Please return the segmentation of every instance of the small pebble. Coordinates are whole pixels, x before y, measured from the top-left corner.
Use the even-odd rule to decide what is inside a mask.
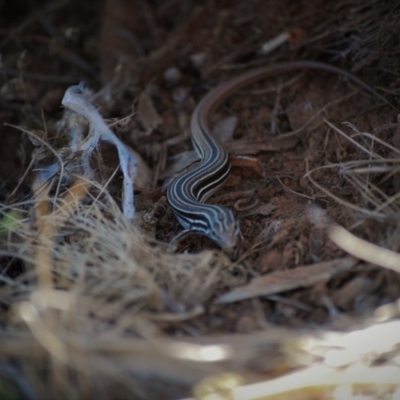
[[[207,58],[207,54],[203,52],[204,53],[200,53],[194,54],[190,57],[190,59],[194,67],[199,68],[204,64]]]
[[[182,73],[179,68],[175,67],[169,67],[164,73],[164,78],[168,86],[174,86],[178,85],[181,81],[182,77]]]
[[[172,95],[173,100],[177,103],[182,103],[187,100],[188,94],[188,89],[183,87],[179,87],[173,90]]]

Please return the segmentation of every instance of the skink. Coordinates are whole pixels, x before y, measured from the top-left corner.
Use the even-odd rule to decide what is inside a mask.
[[[239,224],[231,210],[217,205],[205,204],[206,200],[216,191],[220,188],[229,176],[231,167],[227,151],[210,133],[209,116],[229,95],[245,86],[270,76],[294,70],[308,69],[315,70],[322,70],[343,76],[384,101],[388,103],[386,99],[357,77],[342,69],[328,64],[311,61],[294,61],[264,67],[248,71],[229,81],[221,84],[212,90],[202,99],[193,112],[190,125],[193,145],[200,159],[198,163],[188,171],[177,177],[167,190],[167,198],[178,220],[185,230],[177,236],[180,237],[191,232],[204,235],[215,241],[227,254],[232,255],[236,253],[240,235]]]

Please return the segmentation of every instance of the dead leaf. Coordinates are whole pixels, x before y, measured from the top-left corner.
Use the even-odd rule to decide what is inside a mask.
[[[262,177],[265,177],[265,171],[263,166],[260,161],[256,158],[252,157],[237,155],[233,156],[231,156],[230,159],[232,166],[237,166],[250,168],[253,171],[258,175]]]
[[[146,130],[146,133],[149,134],[162,123],[162,119],[158,113],[154,105],[151,97],[148,90],[144,90],[139,96],[138,105],[138,118],[141,123]]]
[[[171,177],[179,172],[183,170],[195,162],[200,160],[196,152],[192,150],[193,151],[185,151],[168,158],[167,165],[166,169],[161,173],[160,178],[163,179]]]
[[[288,137],[280,140],[276,139],[259,143],[253,141],[243,140],[237,140],[231,141],[226,143],[225,146],[230,154],[249,154],[253,155],[265,151],[275,151],[275,152],[295,147],[298,142],[298,138],[294,137]]]
[[[326,281],[330,279],[339,272],[343,272],[349,270],[358,262],[356,258],[348,257],[315,264],[308,266],[302,266],[292,269],[283,271],[279,271],[252,279],[249,284],[236,288],[229,292],[219,297],[215,303],[229,303],[245,299],[261,296],[266,296],[303,287],[311,286],[322,281]]]
[[[136,186],[141,189],[145,189],[150,187],[151,181],[152,172],[145,162],[142,157],[138,156],[137,159],[137,173],[135,181]]]
[[[212,135],[218,139],[221,143],[224,143],[233,139],[233,135],[236,128],[238,122],[238,118],[235,116],[229,116],[219,121],[213,126],[212,131]]]
[[[270,203],[267,204],[262,204],[247,211],[242,215],[244,216],[248,216],[257,215],[268,216],[278,207]]]

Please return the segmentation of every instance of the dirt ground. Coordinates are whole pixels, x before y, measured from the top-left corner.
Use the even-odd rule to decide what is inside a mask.
[[[400,147],[398,84],[400,71],[396,53],[398,47],[400,7],[387,2],[327,1],[145,1],[0,1],[0,195],[2,223],[0,242],[0,336],[5,346],[0,346],[0,389],[10,398],[88,398],[103,391],[104,398],[182,398],[202,377],[222,371],[238,371],[251,382],[267,379],[299,366],[282,354],[271,356],[279,346],[279,337],[295,337],[303,332],[352,327],[372,317],[378,308],[398,301],[400,290],[399,269],[384,267],[359,246],[351,249],[331,235],[333,223],[345,228],[345,232],[398,256],[400,245],[399,157]],[[167,245],[182,229],[167,202],[163,185],[183,167],[191,149],[189,121],[196,104],[210,89],[251,68],[297,60],[314,60],[337,66],[356,75],[376,92],[370,93],[341,74],[301,69],[272,76],[231,95],[212,115],[213,131],[228,149],[234,166],[227,182],[209,201],[232,209],[240,223],[243,240],[239,259],[231,262],[210,239],[192,234],[179,243],[177,254],[167,252]],[[135,187],[136,220],[130,224],[122,214],[124,176],[118,168],[118,155],[112,145],[102,142],[89,161],[93,175],[84,177],[90,183],[80,195],[73,188],[83,171],[74,162],[81,157],[80,148],[73,150],[68,132],[83,124],[60,104],[67,88],[84,81],[94,104],[118,138],[140,155],[147,167],[138,170],[144,180]],[[217,338],[238,347],[261,351],[218,365],[187,366],[172,348],[161,360],[150,344],[155,340],[190,340],[186,343],[214,343]],[[45,286],[48,272],[47,289],[74,297],[78,308],[49,310],[32,297]],[[59,159],[65,161],[65,171],[55,175],[43,198],[34,186],[38,172],[49,169]],[[22,303],[35,305],[48,332],[44,334],[19,308]],[[51,332],[76,358],[66,362],[44,337]],[[76,208],[66,217],[60,218],[53,198]],[[266,52],[265,45],[283,34],[282,42]],[[13,210],[17,228],[7,224]],[[39,216],[52,223],[43,228]],[[77,200],[68,203],[68,193],[73,193]],[[34,362],[41,367],[36,371],[28,366]],[[261,332],[275,334],[260,340]],[[75,344],[93,340],[92,346]],[[130,361],[123,357],[122,352],[129,351]],[[80,265],[87,269],[80,278]]]

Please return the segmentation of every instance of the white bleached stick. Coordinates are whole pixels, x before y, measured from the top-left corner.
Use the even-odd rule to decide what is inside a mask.
[[[80,149],[81,151],[91,153],[97,147],[99,140],[104,140],[116,146],[120,162],[120,166],[124,177],[123,186],[123,202],[122,206],[124,215],[131,221],[133,221],[135,212],[134,203],[134,180],[137,174],[137,165],[139,157],[135,152],[124,144],[112,131],[107,125],[95,106],[90,101],[85,94],[85,89],[83,84],[69,87],[66,92],[61,103],[66,107],[85,117],[90,123],[89,135],[83,143]]]

